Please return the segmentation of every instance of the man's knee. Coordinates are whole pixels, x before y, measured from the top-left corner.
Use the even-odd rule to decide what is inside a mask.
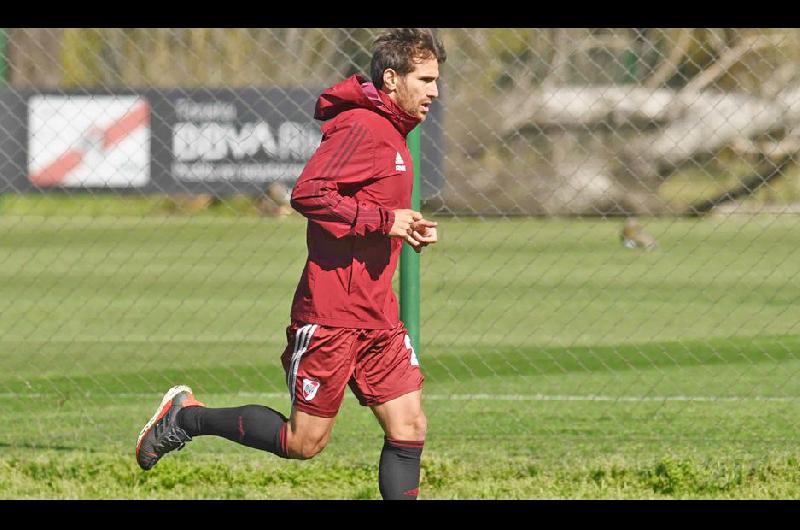
[[[290,457],[297,459],[305,460],[310,459],[321,453],[326,446],[327,442],[319,441],[317,442],[305,443],[301,445],[293,451],[290,447]]]
[[[305,460],[310,459],[322,452],[328,442],[329,437],[327,433],[323,434],[319,434],[299,432],[294,433],[290,431],[286,433],[289,435],[287,442],[287,450],[289,458]]]
[[[424,440],[426,436],[427,430],[427,419],[424,413],[420,410],[419,412],[413,420],[411,426],[412,431],[414,435],[414,440]]]
[[[372,407],[373,411],[384,430],[386,435],[390,440],[403,441],[424,441],[427,433],[427,420],[421,405],[421,391],[405,394],[393,400]]]
[[[417,413],[409,416],[402,421],[394,423],[387,433],[390,438],[398,440],[413,441],[424,441],[427,433],[427,420],[425,415],[421,410]]]

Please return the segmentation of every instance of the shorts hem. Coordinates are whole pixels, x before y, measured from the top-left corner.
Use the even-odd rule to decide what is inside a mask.
[[[330,411],[324,411],[317,408],[306,405],[295,403],[294,408],[307,414],[317,417],[331,418],[336,417],[338,413],[338,409],[332,412]]]
[[[409,387],[405,389],[377,398],[365,400],[359,399],[360,406],[373,406],[380,405],[392,400],[400,397],[409,393],[416,392],[414,391],[422,390],[424,384],[420,383],[421,384],[413,387]]]

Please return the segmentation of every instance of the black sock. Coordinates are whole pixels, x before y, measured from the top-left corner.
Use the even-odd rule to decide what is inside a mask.
[[[421,454],[424,442],[420,441],[399,441],[386,438],[381,454],[379,468],[379,486],[381,494],[384,500],[416,500],[419,490]]]
[[[211,408],[198,406],[186,407],[178,412],[176,420],[179,426],[192,436],[205,435],[217,435],[246,446],[267,451],[283,458],[287,458],[285,445],[287,418],[280,413],[268,407],[257,405],[247,405],[242,407],[228,408]]]

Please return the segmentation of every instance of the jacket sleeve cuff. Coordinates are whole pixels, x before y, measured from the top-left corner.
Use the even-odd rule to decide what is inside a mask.
[[[352,231],[353,235],[364,236],[370,233],[377,232],[388,235],[394,222],[395,217],[393,211],[380,207],[371,207],[363,203],[360,203],[358,209],[355,222]]]
[[[381,208],[380,209],[382,216],[382,223],[380,229],[381,233],[388,236],[390,232],[395,220],[395,216],[394,211]]]

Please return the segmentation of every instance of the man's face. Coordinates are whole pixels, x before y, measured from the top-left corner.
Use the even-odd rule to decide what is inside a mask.
[[[436,58],[432,58],[414,61],[414,70],[404,76],[399,76],[393,71],[387,70],[391,79],[387,79],[385,74],[385,87],[389,89],[389,96],[407,113],[424,121],[426,118],[433,100],[438,97],[437,81],[439,76],[439,67]]]

